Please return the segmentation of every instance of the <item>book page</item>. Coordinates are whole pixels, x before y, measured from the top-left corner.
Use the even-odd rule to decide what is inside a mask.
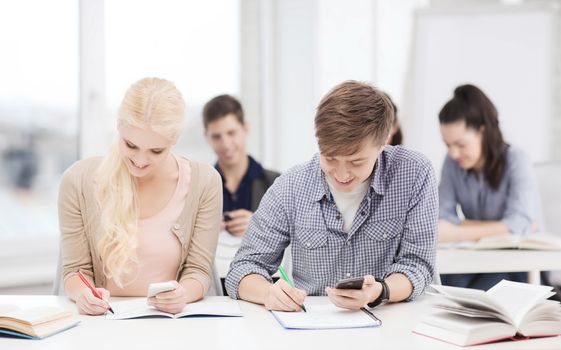
[[[424,335],[460,346],[474,345],[490,341],[498,340],[511,337],[516,334],[515,328],[510,324],[491,319],[466,317],[459,315],[443,312],[435,313],[424,316],[421,322],[415,326],[413,332]]]
[[[487,291],[487,294],[503,307],[503,308],[507,310],[509,316],[513,321],[515,326],[519,327],[524,317],[534,306],[543,301],[553,294],[551,291],[552,288],[548,286],[534,285],[526,283],[514,282],[506,280],[503,280]]]
[[[438,243],[437,249],[474,249],[477,242],[473,241],[460,241],[458,242],[442,243]]]
[[[438,285],[432,285],[430,286],[438,292],[437,296],[445,298],[465,307],[478,310],[493,311],[503,315],[506,322],[510,322],[510,318],[506,309],[493,298],[489,296],[486,292],[481,290]]]
[[[365,312],[361,310],[348,310],[336,307],[335,305],[329,304],[325,305],[306,305],[307,312],[292,312],[272,311],[272,313],[280,324],[285,328],[290,329],[327,329],[371,327],[380,326],[381,322],[376,320]]]
[[[510,235],[505,235],[489,236],[481,238],[474,246],[475,249],[515,249],[519,248],[520,243],[520,239],[517,235],[508,234]]]
[[[521,249],[544,250],[561,250],[561,237],[555,235],[543,233],[538,233],[536,234],[530,234],[526,236],[521,240],[520,247]]]
[[[110,302],[111,306],[115,314],[107,313],[105,318],[113,320],[136,318],[151,316],[163,316],[173,318],[198,315],[203,316],[242,316],[241,310],[237,301],[229,298],[207,298],[197,302],[186,305],[183,310],[175,315],[158,310],[147,304],[147,298],[122,301]]]
[[[2,318],[10,318],[25,323],[33,325],[42,323],[71,316],[72,314],[70,310],[62,307],[44,306],[40,306],[22,309],[15,306],[10,306],[2,305],[0,308],[0,324]]]
[[[16,311],[20,310],[20,308],[15,305],[11,304],[0,304],[0,317],[3,316],[7,315],[5,314],[10,314]]]
[[[173,317],[173,315],[165,312],[160,311],[151,306],[147,304],[147,298],[140,298],[142,299],[137,299],[122,301],[114,301],[110,302],[111,307],[115,313],[108,312],[104,318],[112,320],[117,320],[135,318],[143,317],[148,316],[158,316]]]
[[[237,300],[226,298],[214,299],[216,298],[207,298],[194,303],[187,304],[182,312],[175,315],[175,317],[191,316],[195,315],[204,316],[243,316]]]

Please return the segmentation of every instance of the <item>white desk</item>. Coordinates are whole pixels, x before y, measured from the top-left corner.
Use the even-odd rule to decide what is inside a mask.
[[[43,340],[28,340],[0,338],[0,350],[25,350],[30,349],[51,350],[67,350],[142,349],[160,350],[181,349],[222,349],[226,350],[239,349],[247,350],[280,349],[284,350],[309,348],[310,349],[414,349],[418,350],[461,349],[461,348],[410,332],[428,308],[429,297],[414,302],[383,305],[373,312],[384,322],[380,328],[311,331],[307,330],[286,330],[280,326],[270,313],[260,306],[244,302],[239,302],[245,317],[233,318],[191,318],[175,319],[159,318],[113,321],[104,319],[103,317],[79,316],[82,322],[77,327]],[[555,337],[517,342],[508,342],[472,348],[474,349],[561,349],[561,337]],[[0,296],[0,304],[16,300],[25,301],[30,304],[53,304],[74,307],[65,297],[47,296]],[[327,297],[307,297],[306,304],[329,302]]]
[[[539,284],[540,280],[540,271],[550,271],[561,270],[561,251],[507,250],[482,250],[460,249],[438,249],[436,263],[439,274],[464,273],[480,273],[528,271],[529,283]]]

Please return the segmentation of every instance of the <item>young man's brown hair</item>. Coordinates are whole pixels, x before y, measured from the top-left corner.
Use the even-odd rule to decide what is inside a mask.
[[[244,113],[241,104],[237,99],[230,95],[220,95],[215,97],[206,103],[203,109],[203,123],[206,131],[209,124],[215,121],[228,115],[233,114],[239,122],[243,125],[244,123]]]
[[[332,89],[322,100],[317,109],[315,121],[316,136],[321,154],[325,156],[345,156],[357,152],[363,141],[370,139],[380,145],[385,143],[389,135],[394,118],[394,112],[391,103],[382,91],[368,84],[355,81],[345,81]]]

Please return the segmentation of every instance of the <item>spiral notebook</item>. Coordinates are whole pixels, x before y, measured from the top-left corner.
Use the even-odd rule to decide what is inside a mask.
[[[324,305],[306,305],[307,312],[293,312],[271,311],[276,320],[286,329],[298,329],[305,330],[320,329],[337,329],[356,328],[377,327],[381,325],[381,320],[376,317],[371,311],[364,308],[360,310],[349,310],[343,309],[331,304]]]

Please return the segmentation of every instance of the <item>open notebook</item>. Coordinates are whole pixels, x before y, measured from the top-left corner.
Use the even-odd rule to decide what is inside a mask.
[[[106,319],[116,320],[158,316],[165,317],[174,318],[202,316],[232,317],[242,316],[241,310],[236,300],[223,298],[217,299],[211,298],[207,298],[197,302],[188,304],[185,306],[182,312],[175,314],[168,313],[158,310],[147,304],[146,298],[139,299],[111,302],[111,304],[114,314],[106,313]]]
[[[306,305],[307,312],[293,312],[271,311],[274,316],[281,325],[287,329],[334,329],[355,328],[376,327],[381,325],[381,321],[377,318],[367,309],[355,310],[355,311],[343,309],[331,304],[324,305]]]

